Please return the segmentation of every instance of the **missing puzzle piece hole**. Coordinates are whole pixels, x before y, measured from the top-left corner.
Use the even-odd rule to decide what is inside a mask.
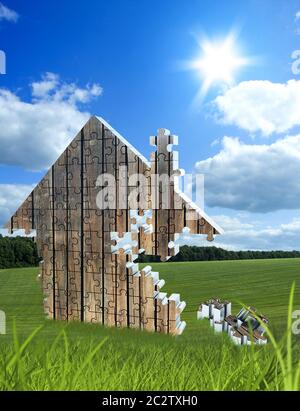
[[[116,244],[111,246],[111,250],[112,254],[117,254],[121,253],[128,254],[132,254],[132,252],[133,248],[137,247],[138,243],[136,240],[133,240],[130,232],[124,233],[124,237],[119,237],[119,233],[115,232],[111,232],[111,240],[115,242],[115,243]]]

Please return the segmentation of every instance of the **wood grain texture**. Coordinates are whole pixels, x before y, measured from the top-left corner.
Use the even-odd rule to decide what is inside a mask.
[[[176,249],[170,249],[169,244],[184,227],[189,227],[192,233],[205,234],[211,238],[218,231],[175,189],[176,184],[163,179],[176,175],[178,167],[178,155],[170,148],[178,139],[162,128],[151,141],[156,148],[148,163],[123,139],[106,124],[93,116],[78,134],[5,226],[12,231],[24,228],[27,234],[32,228],[37,230],[36,242],[39,254],[43,259],[41,263],[42,286],[45,297],[44,306],[47,317],[60,320],[73,320],[100,323],[108,326],[129,327],[177,335],[181,316],[175,301],[158,297],[160,283],[157,273],[138,269],[137,265],[132,265],[135,253],[142,249],[148,255],[159,255],[164,260],[176,253]],[[128,255],[122,250],[112,254],[111,232],[118,232],[120,237],[131,231],[132,220],[130,216],[130,209],[138,211],[142,217],[144,210],[152,210],[152,216],[147,223],[152,225],[154,231],[149,233],[142,227],[130,237],[138,243]],[[107,201],[107,185],[113,188],[114,198]],[[109,174],[114,180],[106,179]]]

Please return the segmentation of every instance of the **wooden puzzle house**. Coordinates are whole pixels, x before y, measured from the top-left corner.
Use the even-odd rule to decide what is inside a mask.
[[[159,256],[163,262],[177,253],[176,238],[187,226],[191,234],[204,234],[210,240],[222,231],[208,216],[179,190],[177,180],[180,175],[177,152],[172,151],[172,145],[177,144],[177,138],[164,129],[160,129],[157,135],[149,140],[156,148],[149,162],[118,133],[102,119],[93,116],[86,124],[13,216],[6,226],[11,231],[25,229],[26,234],[36,229],[36,241],[41,261],[41,277],[44,296],[44,308],[49,318],[60,320],[77,320],[102,324],[110,326],[130,327],[176,335],[183,331],[185,323],[180,320],[180,314],[186,305],[176,293],[169,297],[161,291],[164,281],[148,266],[141,270],[135,262],[140,253]],[[164,176],[171,178],[164,181]]]

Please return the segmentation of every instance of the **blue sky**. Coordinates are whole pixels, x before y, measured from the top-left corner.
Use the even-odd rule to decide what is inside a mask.
[[[47,167],[80,127],[90,113],[103,117],[146,156],[150,153],[149,136],[154,134],[159,127],[166,127],[179,136],[180,166],[188,172],[200,172],[205,174],[206,210],[227,232],[215,243],[229,248],[288,249],[300,248],[300,191],[296,176],[300,169],[299,137],[300,115],[300,94],[299,75],[292,72],[292,51],[300,49],[300,19],[296,17],[300,7],[300,1],[268,0],[229,1],[179,0],[135,0],[43,1],[1,0],[0,13],[0,49],[6,53],[7,62],[6,75],[0,75],[0,197],[0,224],[4,221],[25,196],[31,185],[37,183]],[[198,59],[202,52],[198,40],[205,34],[211,41],[223,40],[234,28],[238,34],[235,47],[242,56],[252,56],[252,63],[237,70],[232,84],[214,84],[200,104],[191,104],[203,81],[198,71],[182,70],[182,61]]]

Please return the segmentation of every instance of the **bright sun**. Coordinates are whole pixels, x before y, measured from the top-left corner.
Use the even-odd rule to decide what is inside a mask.
[[[212,42],[206,39],[200,42],[200,46],[202,50],[201,58],[189,62],[189,68],[198,71],[203,79],[203,83],[198,96],[202,99],[206,94],[211,86],[216,83],[231,85],[234,81],[234,76],[238,68],[247,64],[249,59],[239,56],[236,49],[235,40],[235,36],[230,33],[222,42]]]

